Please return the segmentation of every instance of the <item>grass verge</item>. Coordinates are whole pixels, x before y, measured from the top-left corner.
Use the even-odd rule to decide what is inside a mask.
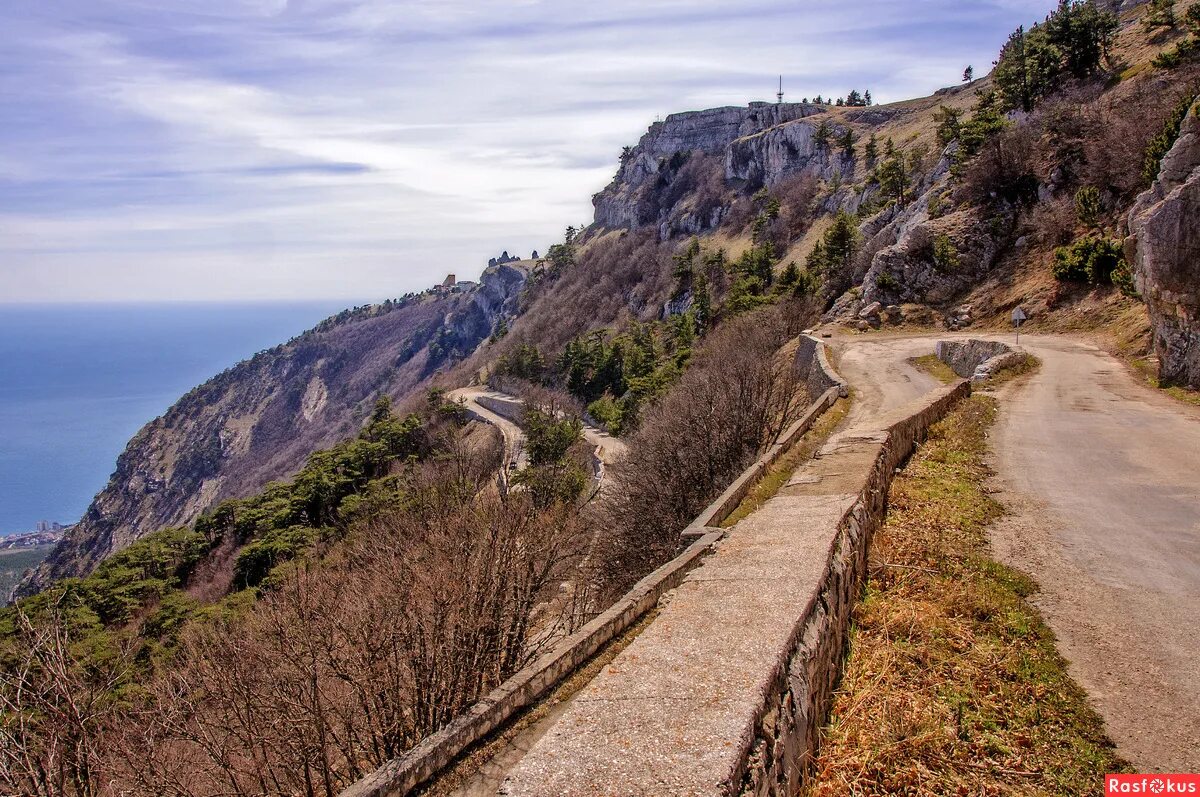
[[[781,489],[800,465],[810,459],[831,435],[849,411],[851,399],[839,399],[835,404],[825,411],[808,432],[777,460],[773,466],[764,474],[732,513],[720,524],[720,528],[729,528],[758,509]]]
[[[1200,406],[1200,391],[1192,390],[1179,386],[1163,386],[1158,379],[1156,366],[1142,357],[1130,360],[1135,371],[1146,384],[1181,402],[1195,406]]]
[[[960,379],[949,366],[938,358],[936,354],[928,354],[922,356],[909,358],[908,362],[914,367],[929,374],[944,384],[950,384]]]
[[[854,612],[850,654],[822,742],[810,797],[853,795],[1102,795],[1102,774],[1128,768],[1117,756],[1084,692],[1070,677],[1049,629],[1027,599],[1037,588],[1026,576],[991,559],[985,528],[1004,511],[985,491],[987,431],[995,416],[996,400],[978,395],[965,401],[936,427],[889,491],[889,516],[871,546],[869,585]]]

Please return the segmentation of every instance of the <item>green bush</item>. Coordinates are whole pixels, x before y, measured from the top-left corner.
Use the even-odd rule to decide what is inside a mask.
[[[1068,246],[1059,247],[1055,251],[1052,272],[1056,279],[1066,281],[1086,282],[1090,284],[1114,284],[1114,273],[1123,273],[1127,268],[1124,261],[1120,243],[1114,240],[1097,236],[1088,236],[1077,240]]]
[[[943,272],[950,272],[957,269],[959,265],[959,257],[957,249],[951,238],[945,234],[940,234],[935,237],[933,244],[933,259],[936,270]]]
[[[612,435],[619,435],[622,430],[623,411],[620,403],[607,394],[587,405],[587,412],[596,422],[600,424]]]
[[[1083,186],[1076,192],[1074,200],[1077,216],[1083,225],[1090,228],[1096,227],[1102,210],[1100,193],[1098,189],[1093,186]]]

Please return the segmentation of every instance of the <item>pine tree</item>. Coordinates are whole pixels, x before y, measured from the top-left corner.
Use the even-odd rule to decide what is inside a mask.
[[[703,336],[709,330],[712,319],[712,302],[707,275],[702,270],[695,275],[693,286],[693,308],[697,335]]]
[[[855,155],[855,136],[853,130],[847,128],[839,138],[839,145],[845,158],[853,158]]]
[[[974,70],[972,65],[968,65],[964,70],[962,79],[964,83],[971,83],[974,79]]]
[[[831,136],[831,130],[827,121],[822,120],[813,135],[814,144],[821,150],[828,149]]]
[[[960,133],[961,115],[959,111],[948,106],[942,105],[935,112],[935,120],[937,124],[936,135],[938,143],[943,147],[958,139]]]
[[[873,105],[873,101],[871,93],[869,90],[866,90],[863,99],[863,104],[868,107]]]
[[[1159,27],[1172,28],[1176,27],[1178,21],[1175,12],[1175,0],[1151,0],[1148,11],[1143,19],[1143,25],[1148,31]]]
[[[878,146],[876,134],[873,131],[865,147],[864,152],[869,166],[873,166],[878,156]]]
[[[875,171],[883,195],[893,199],[900,204],[904,203],[908,185],[908,174],[901,154],[893,148],[891,152]]]

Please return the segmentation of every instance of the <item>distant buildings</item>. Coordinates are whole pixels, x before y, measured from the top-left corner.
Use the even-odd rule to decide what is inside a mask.
[[[42,520],[36,523],[34,531],[38,533],[61,531],[63,527],[60,523]]]

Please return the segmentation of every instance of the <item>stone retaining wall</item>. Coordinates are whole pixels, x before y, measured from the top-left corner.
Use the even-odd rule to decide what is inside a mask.
[[[816,599],[800,626],[792,651],[780,671],[757,726],[756,738],[746,758],[739,794],[763,797],[798,794],[809,774],[819,739],[820,730],[828,712],[845,653],[852,610],[865,580],[870,541],[885,516],[887,494],[896,469],[924,438],[930,426],[942,418],[953,404],[970,394],[970,384],[964,381],[945,387],[923,400],[921,407],[896,419],[879,432],[855,436],[853,443],[874,451],[874,464],[867,475],[859,496],[840,522]],[[846,441],[831,441],[830,446],[839,446]]]
[[[438,774],[466,750],[539,701],[580,666],[633,625],[669,591],[675,589],[725,533],[721,530],[707,527],[721,522],[730,514],[760,475],[837,400],[839,390],[846,386],[829,365],[821,342],[810,338],[808,360],[797,359],[807,366],[809,384],[830,383],[800,419],[787,429],[776,444],[736,480],[732,486],[689,526],[688,545],[677,557],[641,580],[618,602],[526,668],[516,674],[459,717],[409,751],[343,791],[340,797],[402,797]],[[481,396],[477,402],[504,417],[520,408],[518,404]]]
[[[795,366],[802,375],[810,396],[819,396],[831,388],[836,388],[840,397],[847,397],[849,393],[847,384],[829,363],[826,347],[820,340],[809,335],[801,335],[795,359]]]
[[[986,380],[1003,368],[1018,364],[1026,359],[1027,355],[1025,351],[998,341],[990,341],[975,339],[967,340],[943,340],[936,343],[935,351],[938,358],[952,369],[956,375],[974,382]]]

